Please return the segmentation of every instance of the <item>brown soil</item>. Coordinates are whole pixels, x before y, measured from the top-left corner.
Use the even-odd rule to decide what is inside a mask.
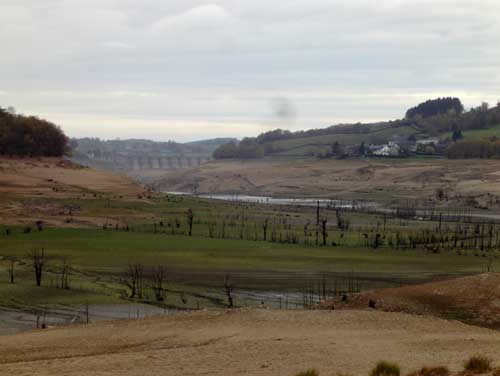
[[[182,170],[171,172],[156,183],[157,189],[198,193],[239,193],[286,197],[301,196],[358,199],[370,199],[386,201],[393,199],[416,198],[436,199],[436,188],[443,188],[451,201],[478,207],[500,207],[500,160],[393,160],[389,159],[367,160],[264,159],[244,161],[215,161],[190,170]]]
[[[104,171],[85,168],[60,158],[44,158],[28,159],[0,158],[0,193],[5,194],[13,193],[18,195],[33,196],[63,197],[65,196],[72,197],[76,194],[87,193],[113,194],[131,197],[136,197],[143,189],[128,178]]]
[[[500,336],[494,331],[465,325],[461,323],[397,313],[358,311],[274,311],[262,309],[227,312],[201,312],[131,321],[103,322],[86,326],[64,327],[0,337],[0,375],[36,375],[40,376],[77,375],[173,375],[291,375],[310,367],[316,367],[322,376],[335,375],[339,372],[365,376],[376,362],[382,359],[398,362],[405,373],[423,366],[446,365],[456,372],[461,369],[464,360],[472,354],[479,353],[492,357],[498,364],[499,360]]]
[[[75,226],[90,225],[102,222],[90,217],[80,216],[78,200],[85,199],[97,199],[108,198],[118,200],[137,200],[140,195],[144,196],[144,188],[128,178],[105,171],[96,170],[83,167],[61,158],[9,158],[1,157],[0,162],[0,190],[1,202],[0,223],[21,224],[26,220],[40,219],[49,225],[67,225],[65,219],[71,214],[74,220],[68,225]],[[71,200],[71,205],[65,204],[63,200]]]
[[[342,297],[323,303],[323,308],[348,309],[368,309],[370,300],[375,303],[375,309],[393,312],[404,312],[416,314],[433,315],[444,318],[459,319],[468,323],[500,329],[500,273],[489,273],[479,275],[443,281],[404,287],[383,289],[362,293],[349,297],[347,302],[342,302]]]

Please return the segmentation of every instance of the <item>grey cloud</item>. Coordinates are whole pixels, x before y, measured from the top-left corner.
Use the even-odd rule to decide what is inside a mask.
[[[116,119],[118,129],[123,118],[141,119],[146,123],[164,119],[167,129],[174,121],[207,121],[206,137],[213,135],[213,123],[222,120],[246,126],[224,129],[237,137],[266,128],[273,117],[272,98],[290,98],[297,113],[293,127],[300,128],[325,126],[338,121],[393,118],[401,115],[405,108],[428,96],[460,94],[468,106],[477,104],[482,100],[497,100],[500,81],[500,50],[498,46],[500,3],[495,0],[336,0],[242,1],[142,0],[3,0],[0,6],[0,41],[6,52],[0,59],[2,105],[13,105],[25,112],[54,114],[70,135],[82,133],[76,117]],[[102,129],[99,124],[89,123],[87,128],[99,135]],[[140,136],[143,129],[138,125],[135,136]],[[163,138],[166,131],[162,128],[158,136]],[[178,127],[171,127],[173,139]]]

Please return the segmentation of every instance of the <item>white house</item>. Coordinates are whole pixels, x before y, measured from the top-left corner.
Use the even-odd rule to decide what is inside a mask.
[[[377,156],[392,157],[396,157],[400,156],[401,152],[401,148],[397,143],[393,142],[389,142],[389,143],[385,145],[381,148],[377,150],[373,151],[373,155]]]

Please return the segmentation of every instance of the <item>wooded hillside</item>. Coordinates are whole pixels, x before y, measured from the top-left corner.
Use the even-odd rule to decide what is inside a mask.
[[[0,155],[19,156],[45,156],[52,157],[64,155],[68,150],[68,139],[61,129],[53,123],[33,116],[16,115],[7,111],[0,107]]]

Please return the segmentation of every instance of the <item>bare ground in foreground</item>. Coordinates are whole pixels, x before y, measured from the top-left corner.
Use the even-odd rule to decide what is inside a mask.
[[[404,374],[424,365],[445,365],[455,372],[461,370],[463,361],[472,354],[479,353],[492,357],[496,366],[500,361],[500,335],[497,331],[465,325],[459,322],[405,314],[374,311],[283,311],[259,309],[228,312],[201,312],[131,321],[103,322],[86,326],[63,327],[0,337],[0,375],[141,375],[290,375],[309,367],[316,367],[322,376],[343,372],[355,375],[366,375],[376,362],[382,359],[396,361],[401,365]]]

